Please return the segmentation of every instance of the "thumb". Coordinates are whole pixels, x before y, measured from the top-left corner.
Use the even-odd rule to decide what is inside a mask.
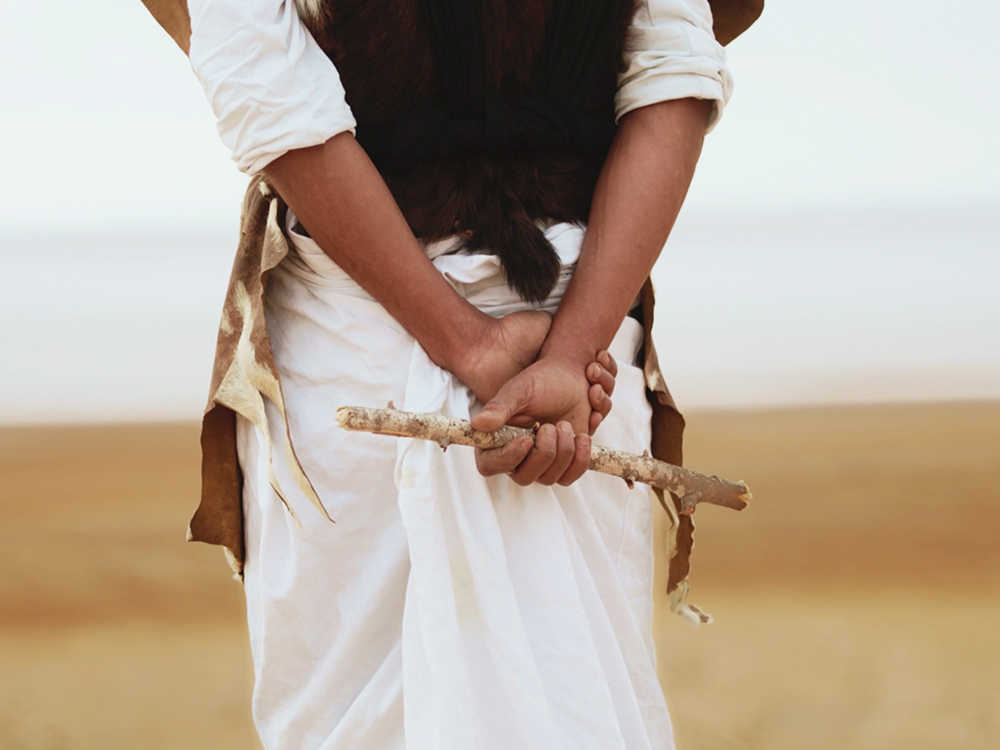
[[[474,429],[487,432],[496,430],[504,426],[515,416],[522,412],[528,404],[529,389],[521,377],[516,377],[503,385],[495,396],[489,401],[477,415],[471,418],[471,424]]]

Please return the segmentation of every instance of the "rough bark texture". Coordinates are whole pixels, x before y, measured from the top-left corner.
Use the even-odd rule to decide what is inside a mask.
[[[594,445],[588,469],[623,478],[631,487],[636,481],[669,491],[681,498],[681,514],[693,513],[698,503],[707,503],[740,510],[746,507],[752,496],[745,484],[703,474],[663,462],[648,456],[642,456]],[[403,412],[390,406],[384,409],[346,406],[337,410],[338,423],[345,429],[387,435],[425,439],[438,442],[444,449],[453,444],[487,449],[500,447],[516,437],[535,436],[532,430],[507,426],[490,433],[475,430],[468,421],[448,418],[437,414]]]

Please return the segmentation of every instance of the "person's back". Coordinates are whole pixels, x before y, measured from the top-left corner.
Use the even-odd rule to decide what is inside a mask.
[[[291,3],[272,0],[191,0],[191,59],[219,119],[220,132],[243,170],[264,175],[250,186],[239,253],[227,302],[205,430],[205,490],[191,536],[226,544],[244,576],[256,677],[253,713],[266,748],[671,747],[670,721],[658,686],[651,635],[652,548],[650,496],[607,477],[584,475],[593,431],[604,445],[679,459],[680,422],[659,375],[649,337],[651,305],[628,315],[681,205],[707,126],[717,121],[731,84],[703,1],[654,0],[635,11],[628,2],[357,2],[305,3],[305,25]],[[480,429],[543,422],[535,438],[483,453],[347,433],[335,426],[334,410],[344,404],[381,405],[391,400],[400,408],[471,418]],[[672,571],[673,606],[685,613],[686,564]],[[674,519],[677,542],[686,562],[691,521]]]

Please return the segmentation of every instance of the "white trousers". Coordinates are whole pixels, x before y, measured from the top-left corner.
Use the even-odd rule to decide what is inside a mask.
[[[651,493],[641,485],[631,492],[621,480],[591,473],[570,487],[517,486],[506,476],[484,478],[476,472],[473,449],[343,431],[335,423],[339,405],[385,406],[391,399],[398,408],[467,418],[480,406],[465,386],[435,364],[402,327],[306,237],[293,233],[295,250],[270,274],[266,321],[283,388],[288,425],[300,460],[335,524],[324,519],[297,490],[283,455],[272,458],[275,473],[302,523],[297,525],[270,485],[263,444],[251,422],[238,420],[238,451],[245,479],[246,554],[245,591],[255,678],[253,714],[265,748],[275,750],[664,750],[673,747],[671,724],[657,679],[651,630],[653,571]],[[595,443],[641,453],[650,443],[650,413],[640,369],[632,365],[642,339],[641,325],[627,317],[611,348],[620,367],[612,412],[594,437]],[[528,307],[505,286],[496,256],[452,254],[458,238],[428,245],[428,255],[457,291],[494,317]],[[584,236],[581,227],[563,222],[546,231],[563,262],[562,279],[543,308],[554,311],[571,275]],[[268,416],[274,445],[281,445],[285,424],[269,403]]]

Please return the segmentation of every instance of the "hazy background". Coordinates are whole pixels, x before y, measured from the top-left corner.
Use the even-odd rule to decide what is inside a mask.
[[[736,89],[721,123],[709,137],[687,205],[655,273],[662,299],[658,335],[669,382],[684,407],[1000,396],[1000,143],[1000,63],[994,49],[1000,6],[983,0],[810,3],[770,0],[763,20],[728,49]],[[234,247],[244,181],[215,134],[214,120],[186,60],[136,0],[105,7],[54,0],[43,4],[6,2],[0,9],[0,140],[5,146],[5,175],[0,184],[0,353],[0,423],[196,418],[206,396],[216,327]]]
[[[688,203],[654,275],[659,289],[657,338],[667,379],[688,418],[686,464],[750,483],[756,502],[742,513],[700,508],[691,599],[716,615],[716,624],[696,631],[661,612],[655,625],[661,671],[681,750],[994,750],[1000,746],[1000,234],[1000,64],[996,51],[1000,6],[986,0],[769,1],[762,21],[727,50],[737,89],[718,129],[708,137]],[[216,549],[182,542],[198,493],[198,430],[246,179],[232,166],[188,62],[137,1],[98,4],[51,0],[0,5],[0,419],[0,750],[231,750],[255,747],[249,712],[250,670],[241,592]]]

